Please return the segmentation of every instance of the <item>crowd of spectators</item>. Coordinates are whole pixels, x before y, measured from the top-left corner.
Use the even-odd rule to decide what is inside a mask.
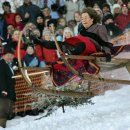
[[[54,40],[51,29],[50,25],[53,23],[55,26],[56,32],[56,36],[58,41],[64,41],[68,34],[66,33],[71,33],[71,36],[75,36],[78,35],[78,31],[79,25],[81,21],[81,13],[83,9],[84,8],[90,6],[96,11],[101,18],[101,21],[98,23],[105,25],[107,30],[109,39],[110,39],[117,36],[121,34],[125,31],[125,29],[130,27],[130,2],[129,0],[125,1],[121,0],[95,0],[91,1],[87,0],[86,1],[80,0],[75,1],[71,0],[65,0],[67,1],[61,0],[44,0],[42,4],[43,7],[37,5],[32,3],[31,0],[23,0],[23,4],[19,7],[17,8],[15,12],[12,12],[10,2],[6,1],[2,3],[3,14],[0,14],[0,39],[1,47],[5,46],[6,43],[14,48],[15,52],[15,56],[17,59],[17,44],[20,31],[23,31],[26,38],[23,42],[32,42],[27,40],[27,36],[31,34],[36,36],[40,39],[45,40]],[[33,53],[38,56],[39,60],[41,60],[47,62],[51,60],[49,58],[55,57],[56,58],[57,53],[56,51],[48,52],[53,55],[52,57],[46,56],[47,51],[46,49],[41,48],[37,45],[35,45],[34,50],[37,53]],[[21,47],[22,58],[25,56],[27,47]],[[41,51],[38,50],[40,49]]]

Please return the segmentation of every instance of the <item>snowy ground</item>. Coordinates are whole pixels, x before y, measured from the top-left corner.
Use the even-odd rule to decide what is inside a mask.
[[[94,105],[88,104],[90,105],[83,105],[76,108],[69,107],[65,107],[65,113],[62,113],[62,109],[60,108],[51,115],[49,117],[45,117],[39,120],[34,120],[42,116],[44,114],[41,114],[37,116],[27,116],[23,118],[17,117],[16,118],[12,120],[7,122],[7,128],[4,129],[7,130],[80,130],[130,130],[130,100],[129,102],[130,96],[130,86],[124,87],[115,91],[108,91],[103,95],[92,98],[92,103],[93,101]],[[0,130],[3,130],[3,128],[0,128]]]

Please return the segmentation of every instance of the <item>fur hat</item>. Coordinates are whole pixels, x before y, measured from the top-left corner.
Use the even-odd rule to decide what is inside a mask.
[[[115,3],[112,7],[112,13],[114,13],[114,10],[117,8],[121,9],[121,6],[120,5],[116,3],[116,5]]]
[[[65,26],[63,33],[63,42],[65,39],[65,34],[66,32],[70,32],[72,36],[74,35],[72,30],[70,29],[72,28],[66,27]]]

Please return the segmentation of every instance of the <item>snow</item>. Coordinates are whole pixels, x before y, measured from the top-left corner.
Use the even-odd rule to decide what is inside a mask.
[[[96,96],[92,98],[92,103],[94,104],[86,104],[76,107],[65,107],[65,113],[63,113],[61,108],[60,108],[51,115],[47,117],[45,117],[39,120],[35,120],[40,117],[41,117],[45,114],[43,113],[37,116],[27,116],[22,118],[20,117],[16,117],[15,119],[7,121],[7,126],[4,130],[78,130],[126,130],[130,130],[130,100],[129,102],[130,96],[130,86],[126,86],[116,91],[107,91],[104,95]],[[0,130],[3,130],[3,129],[4,128],[0,128]]]

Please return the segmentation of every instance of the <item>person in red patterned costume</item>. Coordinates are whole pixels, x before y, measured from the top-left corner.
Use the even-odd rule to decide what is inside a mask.
[[[63,42],[58,42],[61,49],[62,49],[63,53],[66,53],[74,55],[78,55],[87,56],[97,52],[97,50],[95,46],[92,41],[85,37],[80,35],[81,36],[75,36],[67,39]],[[54,84],[54,85],[58,86],[62,86],[63,85],[69,81],[70,81],[76,78],[77,76],[72,73],[69,69],[70,68],[67,68],[63,62],[62,63],[60,58],[59,57],[58,61],[53,64],[52,69],[53,70],[51,74],[52,80]],[[92,74],[97,74],[99,71],[99,67],[93,63],[91,64],[90,65],[88,61],[80,60],[76,60],[73,59],[69,60],[69,62],[73,67],[81,73],[86,73],[91,75]],[[49,50],[52,50],[57,49],[54,41],[42,41],[37,39],[35,42],[36,44],[37,42],[40,46]]]
[[[98,19],[100,21],[96,11],[95,11],[90,7],[82,11],[82,24],[80,30],[80,34],[82,34],[78,36],[74,36],[70,38],[66,39],[62,42],[58,41],[60,47],[63,52],[68,54],[75,55],[89,56],[89,55],[102,51],[106,57],[106,62],[110,62],[111,60],[111,43],[110,43],[106,40],[107,38],[107,31],[104,26],[97,23]],[[57,63],[53,65],[53,71],[52,75],[53,79],[53,83],[57,86],[60,86],[73,79],[77,76],[72,73],[66,66],[64,63],[58,62]],[[99,74],[98,73],[100,69],[95,63],[85,60],[79,60],[69,59],[69,63],[77,70],[81,73],[87,73],[88,75],[97,74]],[[43,47],[49,49],[57,49],[55,45],[55,42],[53,41],[43,42],[45,41],[39,41],[39,44]],[[95,30],[95,32],[92,32],[92,30]],[[99,41],[100,43],[100,44],[98,43]],[[105,30],[106,32],[103,31]],[[98,35],[97,33],[98,31]]]

